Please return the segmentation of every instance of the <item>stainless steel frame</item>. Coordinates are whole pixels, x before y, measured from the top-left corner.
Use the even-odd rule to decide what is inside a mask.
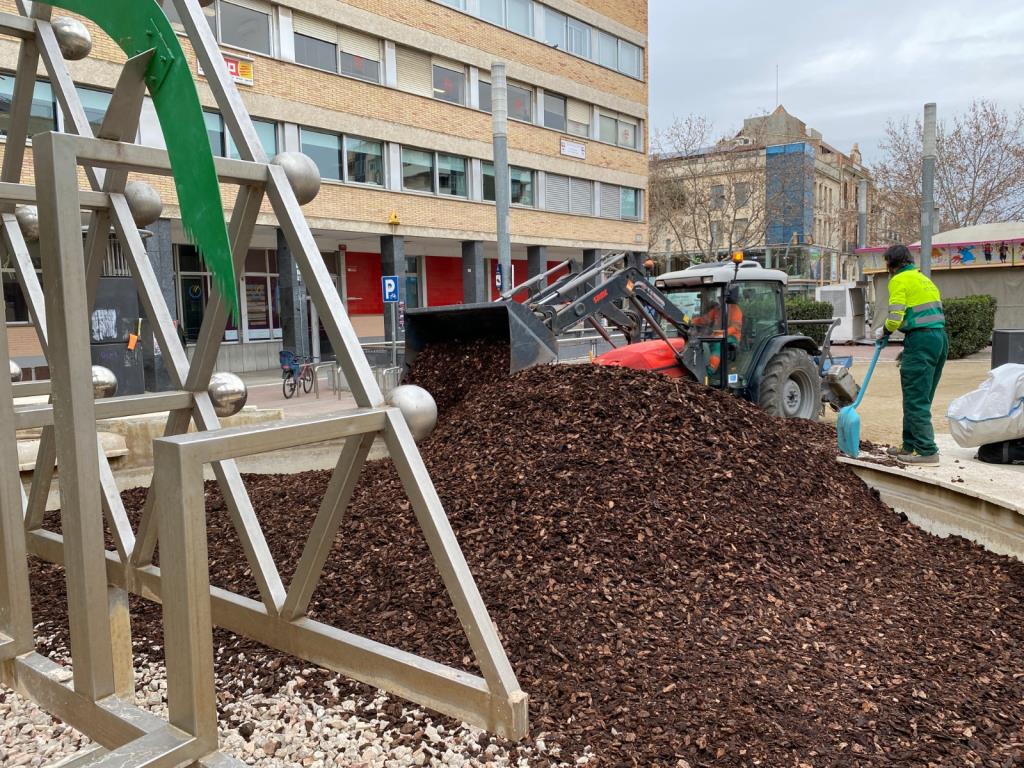
[[[123,193],[129,172],[170,175],[166,152],[132,144],[140,115],[148,53],[127,62],[98,138],[94,138],[51,27],[49,6],[18,0],[20,15],[0,14],[0,33],[20,39],[21,48],[5,157],[0,177],[0,245],[12,260],[52,373],[51,384],[0,382],[0,681],[25,693],[99,744],[81,765],[170,766],[197,760],[207,765],[235,764],[218,752],[211,627],[214,623],[510,738],[523,738],[528,727],[526,694],[522,692],[405,421],[398,409],[388,409],[282,167],[269,163],[196,0],[173,0],[243,160],[217,159],[220,180],[239,186],[228,231],[239,274],[264,200],[268,199],[292,250],[358,407],[336,416],[222,430],[207,390],[227,320],[227,303],[215,292],[207,308],[193,360],[186,358]],[[483,675],[472,675],[309,619],[305,614],[375,436],[383,438]],[[110,228],[114,228],[164,357],[175,391],[94,402],[89,377],[87,326]],[[282,581],[234,459],[252,454],[343,438],[339,459],[290,585]],[[154,442],[155,471],[138,530],[132,529],[94,428],[96,419],[168,411],[165,437]],[[134,707],[128,591],[163,602],[169,712],[166,723]],[[30,553],[65,566],[74,678],[34,650],[26,557]],[[211,464],[260,593],[258,602],[209,585],[207,567],[203,465]],[[36,187],[20,183],[33,85],[39,61],[43,62],[72,134],[41,133],[32,140]],[[43,275],[50,289],[44,294],[13,210],[16,203],[38,204]],[[44,428],[30,493],[24,494],[17,471],[16,429]],[[61,535],[43,528],[45,504],[57,460],[60,464]],[[51,394],[49,405],[15,405],[15,396]],[[104,517],[116,547],[108,552],[103,545]],[[87,238],[81,236],[81,211],[91,212]],[[91,189],[79,190],[79,169],[84,169]],[[153,552],[159,539],[162,568],[153,566]],[[0,349],[6,348],[6,327],[0,322]]]

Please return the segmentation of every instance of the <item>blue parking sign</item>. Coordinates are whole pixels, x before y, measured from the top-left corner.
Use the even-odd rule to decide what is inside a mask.
[[[382,293],[384,303],[397,303],[399,300],[399,278],[396,276],[382,276]]]

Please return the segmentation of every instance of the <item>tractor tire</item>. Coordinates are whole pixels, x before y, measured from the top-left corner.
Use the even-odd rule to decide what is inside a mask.
[[[801,349],[790,348],[779,351],[766,365],[761,382],[758,403],[761,408],[771,414],[786,419],[799,418],[817,421],[821,408],[820,382],[817,369],[809,355]]]

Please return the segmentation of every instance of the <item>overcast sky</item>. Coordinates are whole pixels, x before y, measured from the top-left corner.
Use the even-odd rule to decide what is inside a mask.
[[[651,124],[655,131],[690,113],[708,116],[720,133],[740,128],[743,118],[776,107],[776,64],[780,70],[781,102],[788,111],[822,132],[825,140],[845,152],[858,141],[868,163],[876,155],[887,118],[918,114],[926,101],[937,101],[940,119],[964,108],[973,98],[992,98],[1010,110],[1024,102],[1024,1],[1014,0],[839,0],[650,0]]]

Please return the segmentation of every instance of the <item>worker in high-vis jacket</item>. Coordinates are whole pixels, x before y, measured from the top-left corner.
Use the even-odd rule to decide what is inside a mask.
[[[901,381],[904,413],[902,444],[889,450],[903,464],[939,464],[939,458],[931,417],[931,407],[948,353],[949,344],[940,292],[932,281],[916,269],[910,250],[905,245],[894,245],[886,251],[884,257],[890,277],[888,286],[889,298],[888,312],[884,325],[876,330],[876,336],[884,345],[892,333],[898,330],[905,334],[901,371]]]

